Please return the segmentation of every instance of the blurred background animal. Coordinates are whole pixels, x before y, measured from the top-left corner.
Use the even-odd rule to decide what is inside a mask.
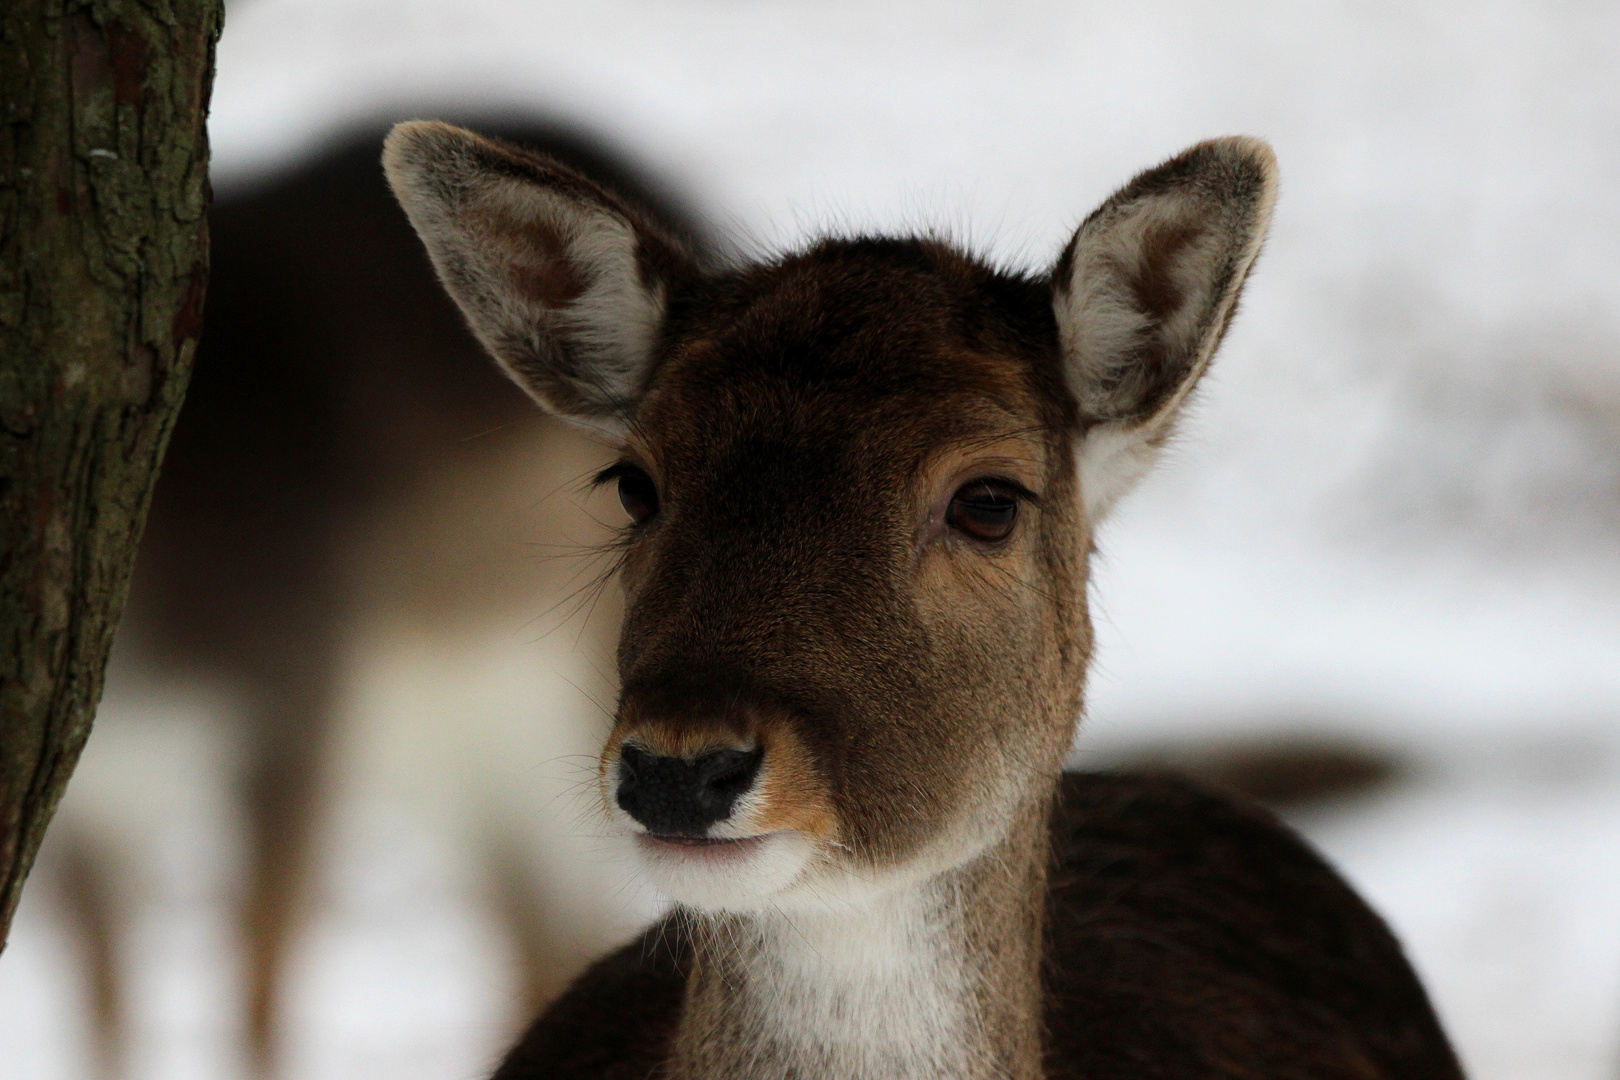
[[[117,704],[134,687],[213,687],[245,843],[239,890],[246,1043],[255,1073],[273,1072],[284,968],[311,891],[311,878],[341,777],[390,771],[378,758],[430,759],[439,776],[410,797],[432,799],[464,775],[490,891],[520,961],[523,1013],[552,996],[616,924],[576,878],[559,882],[553,841],[567,812],[554,789],[570,752],[592,753],[593,700],[611,700],[611,664],[600,654],[616,623],[613,597],[601,598],[590,551],[604,536],[575,491],[599,455],[594,442],[536,414],[519,389],[489,367],[433,279],[431,268],[381,178],[381,126],[359,129],[307,162],[213,206],[213,272],[196,372],[155,495],[98,740],[141,739]],[[109,1077],[119,1072],[131,999],[123,968],[127,912],[143,869],[118,834],[161,790],[98,790],[94,761],[55,826],[62,868],[91,959],[100,1066]],[[680,202],[598,143],[540,122],[505,119],[502,133],[634,193],[668,220],[692,227]]]

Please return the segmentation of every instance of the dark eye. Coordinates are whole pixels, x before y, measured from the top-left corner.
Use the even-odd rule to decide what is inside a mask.
[[[620,503],[635,524],[643,524],[657,514],[660,503],[656,487],[648,474],[638,467],[627,463],[621,463],[611,467],[599,475],[597,482],[602,483],[616,480]]]
[[[1003,540],[1010,534],[1016,521],[1019,503],[1019,494],[1010,487],[992,480],[976,480],[963,485],[954,495],[946,513],[946,524],[978,541],[991,542]]]

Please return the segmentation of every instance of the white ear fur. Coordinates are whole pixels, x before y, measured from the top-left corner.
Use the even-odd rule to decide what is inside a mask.
[[[410,122],[396,126],[384,144],[383,164],[388,180],[424,244],[445,287],[462,310],[473,332],[509,373],[549,410],[583,422],[609,426],[624,415],[641,392],[664,318],[669,281],[691,259],[681,246],[619,199],[557,163],[439,122]]]
[[[1087,428],[1078,448],[1080,477],[1087,518],[1094,524],[1150,470],[1185,401],[1209,363],[1232,314],[1245,279],[1263,240],[1276,194],[1276,158],[1259,139],[1229,138],[1205,142],[1140,175],[1084,221],[1053,273],[1054,304],[1067,379]]]
[[[1078,448],[1078,470],[1082,497],[1087,519],[1093,527],[1107,516],[1108,512],[1152,470],[1159,457],[1162,441],[1143,438],[1137,429],[1118,420],[1095,425],[1084,434]]]

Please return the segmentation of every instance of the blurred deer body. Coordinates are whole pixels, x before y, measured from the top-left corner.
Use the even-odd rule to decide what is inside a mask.
[[[378,130],[250,191],[224,199],[212,210],[213,268],[205,333],[193,383],[157,488],[126,620],[122,667],[167,687],[199,680],[225,689],[249,841],[243,916],[251,1052],[259,1072],[272,1071],[281,967],[308,887],[312,853],[329,815],[336,758],[353,763],[438,742],[442,786],[457,769],[473,774],[454,797],[483,802],[473,813],[501,904],[526,950],[527,994],[543,1001],[569,978],[614,920],[547,879],[526,820],[569,754],[594,755],[606,717],[580,699],[612,700],[609,647],[616,612],[612,598],[596,606],[589,566],[556,555],[598,543],[603,532],[569,496],[576,481],[600,465],[598,444],[535,414],[509,380],[472,359],[477,350],[388,194],[377,163]],[[663,200],[605,153],[566,133],[533,127],[510,131],[591,172]],[[102,974],[105,1027],[121,1016],[115,970]],[[61,832],[69,838],[95,831],[68,800]],[[553,634],[572,604],[596,611]],[[546,820],[577,818],[565,800]],[[118,942],[98,949],[116,966]],[[107,1032],[108,1058],[116,1057],[117,1032]],[[108,935],[117,920],[95,920]]]
[[[1276,182],[1270,149],[1246,138],[1207,142],[1138,177],[1089,216],[1048,275],[1000,272],[937,239],[832,239],[761,265],[714,265],[641,205],[546,158],[439,123],[409,123],[391,133],[384,156],[388,177],[448,289],[492,355],[549,411],[618,436],[620,456],[598,479],[615,485],[631,522],[622,541],[621,698],[598,765],[602,807],[679,910],[640,942],[601,963],[540,1019],[501,1069],[500,1077],[893,1078],[901,1077],[1457,1077],[1457,1063],[1389,931],[1317,857],[1268,816],[1170,779],[1063,776],[1092,648],[1086,581],[1096,523],[1151,464],[1221,339],[1268,223]]]

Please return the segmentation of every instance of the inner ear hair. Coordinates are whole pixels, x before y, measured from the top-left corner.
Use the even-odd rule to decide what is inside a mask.
[[[385,142],[383,162],[387,178],[425,246],[442,281],[475,334],[509,374],[551,412],[595,426],[611,426],[629,412],[642,389],[664,321],[670,291],[699,270],[691,247],[635,204],[548,157],[440,122],[415,121],[397,125]]]
[[[1228,326],[1247,275],[1263,242],[1277,191],[1276,159],[1269,146],[1256,138],[1231,137],[1203,142],[1136,177],[1083,221],[1053,271],[1053,297],[1066,377],[1087,429],[1081,445],[1081,478],[1088,514],[1094,522],[1148,470],[1187,398],[1207,367]]]
[[[1053,276],[1054,301],[1071,388],[1088,422],[1145,423],[1174,412],[1208,364],[1233,313],[1241,288],[1264,238],[1276,192],[1276,158],[1264,141],[1234,137],[1203,142],[1135,178],[1087,218],[1062,254]]]

